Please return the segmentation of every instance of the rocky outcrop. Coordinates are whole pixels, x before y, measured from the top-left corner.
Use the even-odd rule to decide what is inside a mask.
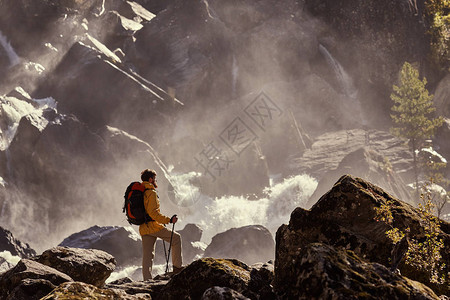
[[[84,282],[99,287],[103,286],[104,283],[116,266],[116,262],[114,257],[104,251],[92,249],[85,249],[62,247],[56,247],[45,251],[39,256],[35,260],[40,263],[51,267],[67,274],[76,281]]]
[[[389,192],[394,196],[400,199],[411,204],[415,204],[419,199],[413,199],[407,188],[406,184],[398,173],[394,171],[391,163],[387,157],[380,154],[374,150],[366,146],[350,153],[344,157],[335,170],[331,170],[325,173],[321,178],[316,189],[306,205],[308,209],[319,200],[320,197],[326,193],[343,174],[351,174],[377,185]]]
[[[336,250],[333,246],[317,243],[311,243],[298,250],[295,256],[290,257],[291,261],[287,269],[277,269],[275,289],[281,299],[371,299],[439,299],[431,289],[422,284],[393,273],[383,265],[376,263],[369,263],[361,259],[351,251],[343,250]]]
[[[200,299],[207,289],[215,286],[226,287],[234,290],[251,299],[258,299],[259,290],[265,290],[261,284],[257,284],[253,285],[252,282],[261,278],[257,276],[252,276],[252,268],[243,263],[233,259],[223,259],[203,258],[192,263],[188,266],[180,273],[172,278],[166,286],[162,290],[157,299],[179,299],[185,297],[189,297],[192,299]],[[266,288],[270,286],[270,282],[265,282]],[[256,287],[260,289],[252,289]]]
[[[237,228],[233,228],[218,234],[213,237],[211,242],[206,249],[204,255],[205,257],[226,258],[235,258],[249,264],[268,261],[274,259],[274,254],[275,244],[272,236],[268,229],[259,225],[253,225]]]
[[[300,260],[299,253],[311,243],[323,243],[334,247],[352,250],[357,256],[366,261],[379,263],[389,267],[392,256],[393,244],[386,236],[386,232],[389,228],[386,224],[375,220],[376,213],[374,209],[387,201],[392,201],[394,205],[393,212],[395,226],[402,230],[409,226],[411,235],[420,240],[424,237],[424,226],[420,220],[418,211],[411,206],[391,196],[378,187],[363,180],[346,175],[341,178],[328,193],[322,196],[316,204],[309,210],[298,208],[292,212],[289,225],[283,225],[278,229],[276,237],[275,285],[280,287],[286,279],[288,282],[293,275],[287,270],[294,270],[291,266],[293,260]],[[445,285],[437,286],[431,283],[427,276],[402,262],[398,267],[403,275],[426,284],[440,294],[447,294],[449,289]],[[439,237],[443,239],[444,247],[441,252],[443,262],[450,260],[450,228],[448,224],[442,221],[441,230]]]
[[[25,258],[34,256],[37,253],[27,244],[22,242],[14,237],[12,233],[8,230],[0,227],[0,251],[9,251],[11,255],[18,256]]]
[[[77,248],[102,250],[112,255],[116,259],[117,267],[123,267],[136,264],[140,264],[142,259],[142,246],[140,237],[131,227],[109,226],[100,227],[98,226],[93,226],[93,227],[74,234],[63,240],[59,246]]]
[[[72,281],[71,277],[53,268],[28,259],[22,259],[16,266],[5,273],[1,274],[0,281],[0,299],[39,299],[44,296],[61,283]],[[20,297],[24,295],[28,297],[22,298]]]
[[[304,172],[314,177],[321,179],[327,171],[335,170],[346,156],[355,151],[361,148],[366,147],[371,150],[386,158],[392,167],[392,170],[401,176],[404,181],[411,182],[412,178],[412,155],[408,147],[404,141],[385,131],[370,129],[366,131],[361,129],[353,129],[351,130],[342,130],[323,134],[317,137],[311,147],[304,152],[301,157],[294,158],[291,164],[291,168],[296,174]]]

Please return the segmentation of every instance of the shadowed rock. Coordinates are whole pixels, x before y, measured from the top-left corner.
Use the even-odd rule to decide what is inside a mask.
[[[215,286],[228,287],[246,296],[253,295],[252,300],[256,295],[251,291],[249,291],[247,286],[250,280],[250,273],[251,269],[246,265],[236,260],[228,259],[222,259],[204,258],[194,262],[188,266],[180,273],[172,278],[168,284],[163,289],[157,299],[179,299],[189,297],[193,299],[199,299],[208,288]]]
[[[205,257],[214,257],[219,258],[223,257],[228,258],[235,258],[249,264],[273,260],[275,243],[271,234],[265,227],[258,225],[251,225],[238,228],[233,228],[218,234],[213,237],[211,242],[205,250]]]
[[[39,299],[60,284],[69,281],[73,281],[71,277],[53,268],[31,260],[26,259],[22,259],[15,267],[3,274],[0,279],[0,299],[6,299],[10,296],[14,295],[18,296],[21,295],[27,295],[31,297],[26,299]],[[10,298],[13,299],[25,299],[24,298],[17,298]]]
[[[19,256],[23,258],[30,257],[36,255],[36,252],[27,244],[22,242],[14,237],[12,233],[8,230],[0,227],[0,251],[9,251],[13,255]]]
[[[240,293],[232,289],[225,287],[220,287],[216,286],[210,288],[205,291],[201,298],[201,300],[229,300],[233,299],[240,300],[248,300],[250,299],[244,296]]]
[[[389,267],[393,245],[386,235],[386,231],[390,229],[386,224],[375,220],[376,213],[374,209],[389,200],[393,202],[392,212],[394,219],[393,225],[403,231],[408,227],[411,229],[409,236],[422,241],[425,237],[424,228],[420,221],[419,212],[411,206],[399,200],[394,198],[378,187],[358,178],[345,175],[308,211],[298,207],[292,212],[289,225],[283,225],[278,229],[276,237],[275,285],[279,286],[295,277],[289,270],[296,270],[291,268],[292,260],[297,258],[300,251],[310,243],[321,242],[332,246],[351,250],[362,259],[383,264]],[[411,267],[402,262],[398,267],[403,275],[426,284],[440,294],[448,294],[448,288],[445,284],[440,286],[430,283],[430,276]],[[439,238],[443,239],[444,247],[441,251],[442,263],[450,260],[450,225],[442,220]]]
[[[276,290],[281,299],[398,299],[439,299],[431,289],[422,284],[393,273],[387,268],[377,263],[369,263],[362,260],[351,251],[337,250],[331,246],[318,243],[312,243],[299,250],[297,254],[291,257],[289,269],[277,270],[284,279],[281,281],[277,281]]]

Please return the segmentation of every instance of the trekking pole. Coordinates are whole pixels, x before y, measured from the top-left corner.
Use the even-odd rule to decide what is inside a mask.
[[[164,251],[166,263],[167,264],[168,264],[168,258],[166,250],[165,241],[162,239]],[[167,269],[167,265],[166,265],[166,269]]]
[[[169,272],[168,271],[168,264],[170,256],[172,241],[174,230],[175,223],[173,223],[173,225],[171,235],[169,247],[167,259],[166,269],[165,273]]]

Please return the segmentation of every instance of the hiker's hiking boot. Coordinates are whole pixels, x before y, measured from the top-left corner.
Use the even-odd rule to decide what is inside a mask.
[[[173,275],[180,273],[185,267],[177,267],[173,266]]]

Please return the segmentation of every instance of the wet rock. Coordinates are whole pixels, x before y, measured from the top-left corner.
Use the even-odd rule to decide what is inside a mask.
[[[201,298],[201,300],[228,300],[235,299],[244,300],[248,300],[251,299],[244,296],[240,293],[232,289],[225,287],[220,287],[216,286],[210,288],[205,291]]]
[[[46,300],[54,300],[70,298],[75,299],[84,299],[88,298],[99,299],[116,299],[135,300],[152,299],[149,295],[145,294],[141,294],[129,295],[122,290],[110,289],[105,289],[99,288],[93,285],[88,284],[81,282],[71,282],[62,284],[46,296],[41,299]]]
[[[301,298],[316,299],[325,299],[329,298],[336,299],[379,299],[383,298],[396,299],[439,299],[433,291],[423,284],[413,281],[389,271],[389,269],[378,263],[370,263],[362,260],[351,251],[337,250],[331,246],[318,243],[312,243],[301,249],[290,258],[290,266],[286,269],[277,269],[276,291],[281,299],[297,299]]]
[[[418,201],[413,199],[402,178],[393,170],[393,166],[387,157],[379,154],[378,152],[370,148],[364,147],[350,153],[342,159],[336,169],[326,172],[320,180],[314,193],[307,202],[306,207],[311,207],[322,195],[326,193],[343,174],[352,174],[379,186],[390,193],[394,196],[408,203],[414,204]]]
[[[116,265],[114,257],[104,251],[92,249],[85,249],[62,247],[56,247],[45,251],[39,256],[35,260],[40,263],[49,266],[67,274],[72,277],[75,281],[79,281],[101,287],[114,269]]]
[[[102,226],[104,227],[94,226],[90,228],[74,234],[63,240],[59,246],[77,248],[102,250],[112,255],[117,260],[117,267],[124,267],[129,265],[140,264],[142,260],[142,245],[140,236],[130,227],[112,226]]]
[[[271,233],[265,227],[258,225],[251,225],[238,228],[233,228],[222,233],[215,235],[205,251],[204,257],[214,257],[219,258],[223,257],[228,258],[235,258],[249,264],[268,261],[274,259],[274,250],[275,244]]]
[[[36,252],[27,244],[22,242],[14,237],[12,233],[8,230],[0,226],[0,252],[5,251],[9,251],[11,255],[18,256],[25,258],[35,256]]]
[[[376,213],[374,209],[389,200],[394,203],[393,213],[394,221],[393,225],[404,231],[408,226],[410,230],[410,236],[421,240],[424,236],[424,229],[419,217],[419,212],[411,206],[393,197],[380,188],[361,179],[346,175],[341,177],[331,190],[321,197],[317,203],[309,210],[298,208],[292,212],[289,225],[283,225],[278,229],[276,237],[275,285],[283,285],[283,281],[293,277],[282,270],[289,270],[293,257],[297,257],[300,251],[310,243],[321,242],[332,246],[351,250],[362,259],[382,264],[390,268],[391,256],[393,245],[386,235],[386,231],[390,229],[385,223],[375,221]],[[402,262],[398,267],[403,275],[426,284],[439,294],[447,294],[448,290],[445,285],[437,286],[429,282],[429,276]],[[450,260],[450,251],[448,246],[450,242],[450,226],[442,220],[439,238],[442,238],[445,245],[441,252],[443,262]]]
[[[55,269],[32,260],[22,259],[16,266],[0,276],[0,295],[2,299],[5,299],[11,295],[27,295],[34,296],[29,299],[38,299],[43,296],[56,286],[64,282],[73,281],[71,277]],[[29,291],[35,289],[34,294]],[[11,298],[14,299],[21,299],[19,298]]]

